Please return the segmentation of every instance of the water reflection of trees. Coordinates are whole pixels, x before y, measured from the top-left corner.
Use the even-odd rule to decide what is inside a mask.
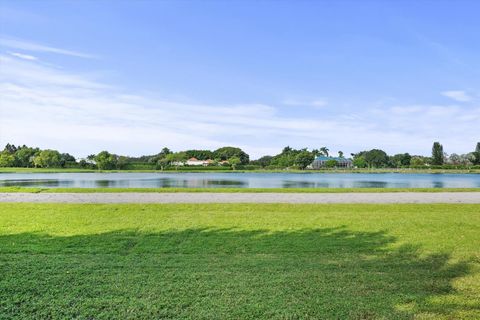
[[[70,187],[74,185],[74,181],[72,180],[49,179],[18,179],[14,180],[0,180],[0,186],[7,187],[12,187],[16,186],[25,187]]]

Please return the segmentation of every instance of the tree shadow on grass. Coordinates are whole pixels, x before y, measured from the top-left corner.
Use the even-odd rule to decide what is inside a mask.
[[[467,305],[451,299],[445,304],[442,299],[458,294],[451,284],[454,279],[467,275],[469,268],[466,262],[449,263],[449,254],[421,255],[418,247],[406,245],[394,248],[395,239],[382,232],[353,232],[340,227],[286,232],[270,232],[266,230],[243,231],[232,229],[194,229],[150,233],[127,230],[107,233],[64,237],[29,233],[0,236],[0,318],[73,318],[92,319],[211,318],[366,319],[406,319],[418,316],[455,318],[459,313],[476,315],[480,312],[480,306],[471,303]]]

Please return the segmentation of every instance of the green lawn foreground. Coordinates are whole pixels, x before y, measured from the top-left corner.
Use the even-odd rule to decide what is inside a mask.
[[[216,319],[480,319],[480,205],[376,205],[200,204],[118,204],[114,205],[34,204],[16,204],[0,203],[0,319],[151,319],[155,318]]]

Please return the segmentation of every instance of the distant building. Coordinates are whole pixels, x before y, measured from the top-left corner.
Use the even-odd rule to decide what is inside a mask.
[[[313,162],[310,167],[313,169],[317,169],[326,167],[328,161],[332,161],[332,160],[336,161],[336,163],[335,167],[342,168],[349,168],[353,167],[353,163],[351,159],[337,157],[317,156]]]
[[[204,160],[198,160],[197,158],[193,157],[189,159],[185,162],[186,165],[193,166],[206,166],[211,165],[215,163],[214,161],[210,159]]]
[[[188,159],[185,164],[188,165],[194,166],[199,165],[203,165],[204,163],[204,161],[202,160],[198,160],[197,158],[193,157],[189,159]]]

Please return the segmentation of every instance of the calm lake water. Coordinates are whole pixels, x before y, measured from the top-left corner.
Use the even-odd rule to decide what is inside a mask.
[[[2,173],[0,177],[0,186],[47,187],[78,187],[83,188],[106,187],[140,188],[173,187],[200,188],[218,187],[227,188],[231,187],[250,188],[313,188],[317,187],[340,188],[367,188],[371,187],[384,188],[480,188],[480,174],[417,174],[383,173],[365,174],[353,173],[221,173],[17,173]]]

